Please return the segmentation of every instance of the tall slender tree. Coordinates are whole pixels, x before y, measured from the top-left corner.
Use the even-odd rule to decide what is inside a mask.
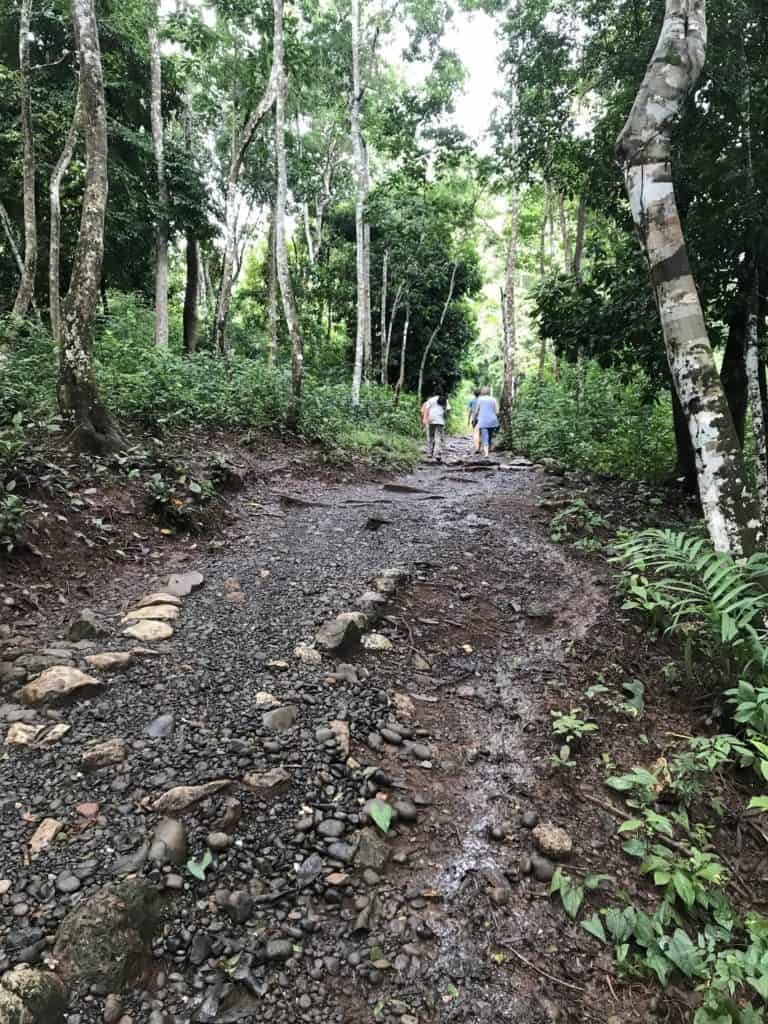
[[[69,289],[63,306],[59,377],[59,402],[63,415],[74,423],[72,440],[76,447],[102,453],[121,449],[126,443],[112,417],[98,399],[93,364],[93,323],[99,296],[104,248],[104,226],[108,187],[107,160],[107,118],[100,45],[93,0],[72,0],[72,12],[78,56],[86,168],[80,227],[73,263]]]
[[[617,142],[617,155],[623,170],[633,218],[650,267],[669,364],[677,394],[686,417],[696,458],[700,497],[710,537],[716,549],[736,555],[751,554],[761,537],[759,508],[745,477],[743,456],[717,370],[696,285],[692,275],[674,190],[671,162],[672,131],[684,99],[697,82],[705,63],[707,38],[706,0],[666,0],[664,19],[655,50],[629,116]]]
[[[291,342],[292,360],[292,402],[291,417],[295,421],[298,417],[303,377],[303,340],[290,273],[286,236],[287,164],[285,137],[286,106],[288,89],[284,55],[283,0],[273,0],[274,24],[273,63],[273,75],[276,85],[275,120],[275,149],[277,169],[277,183],[275,205],[275,260],[285,320]]]
[[[36,170],[31,96],[30,41],[32,0],[22,0],[20,10],[19,33],[19,82],[21,121],[23,144],[23,196],[24,218],[24,258],[21,278],[13,309],[14,315],[25,316],[34,299],[37,262],[37,222],[35,189],[36,185]]]
[[[158,208],[155,229],[156,244],[155,265],[155,344],[161,347],[168,347],[168,255],[169,233],[168,189],[165,166],[163,113],[162,108],[162,73],[158,32],[155,24],[148,27],[151,81],[150,110],[151,129],[156,169]]]

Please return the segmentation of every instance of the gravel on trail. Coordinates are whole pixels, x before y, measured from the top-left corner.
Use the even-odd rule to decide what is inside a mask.
[[[230,1021],[323,1024],[546,1021],[599,1019],[566,1008],[594,983],[582,940],[544,896],[552,868],[530,832],[541,821],[561,830],[569,822],[542,783],[527,741],[544,681],[564,675],[568,644],[586,635],[608,598],[594,571],[548,542],[536,508],[542,492],[560,485],[523,459],[473,460],[463,440],[453,440],[442,463],[426,464],[403,480],[332,486],[316,479],[291,480],[294,501],[260,486],[238,494],[236,522],[187,572],[146,578],[144,590],[122,595],[109,617],[80,616],[70,635],[0,632],[0,728],[7,737],[0,768],[0,974],[23,965],[64,974],[69,987],[67,1024],[179,1024]],[[21,687],[58,665],[67,667],[37,702]],[[587,853],[599,850],[608,838],[597,824]]]

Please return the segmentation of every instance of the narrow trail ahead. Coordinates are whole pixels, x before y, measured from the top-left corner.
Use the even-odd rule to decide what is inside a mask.
[[[572,797],[549,783],[549,713],[554,693],[569,705],[569,679],[588,655],[591,631],[608,604],[605,583],[596,569],[549,542],[538,503],[556,483],[522,459],[474,461],[465,439],[453,439],[442,464],[426,464],[398,481],[327,485],[315,479],[289,479],[243,491],[226,542],[191,566],[205,577],[204,586],[184,599],[173,636],[107,677],[104,690],[48,712],[21,706],[6,686],[0,721],[70,725],[67,734],[40,751],[13,744],[0,764],[0,905],[11,910],[0,917],[0,968],[47,957],[63,916],[115,877],[146,877],[163,889],[163,924],[143,986],[122,995],[123,1012],[135,1023],[258,1021],[363,1024],[368,1021],[526,1022],[606,1020],[605,991],[589,942],[546,897],[549,863],[536,857],[531,829],[538,819],[567,827],[574,837],[574,870],[591,870],[614,829],[612,820],[576,826]],[[322,622],[351,609],[382,570],[398,567],[407,573],[365,644],[339,657],[296,651],[297,645],[311,645]],[[174,813],[184,826],[168,837],[164,856],[150,849],[169,789],[231,779],[231,785]],[[143,596],[132,592],[111,607],[111,635],[83,650],[48,637],[49,660],[76,663],[98,651],[132,650],[118,617]],[[70,1000],[69,1024],[102,1021],[110,982],[103,979]],[[398,812],[385,840],[367,820],[363,802],[379,792]],[[83,751],[110,738],[126,742],[116,764],[84,771]],[[43,818],[60,823],[56,840],[31,856],[30,839]],[[211,848],[212,861],[199,881],[183,865]],[[146,592],[162,590],[168,575],[146,582]]]

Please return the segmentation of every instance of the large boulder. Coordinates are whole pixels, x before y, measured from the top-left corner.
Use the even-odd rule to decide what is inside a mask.
[[[91,696],[101,691],[105,685],[102,681],[75,668],[60,665],[49,668],[19,690],[16,697],[23,703],[29,705],[43,704],[47,705],[60,704],[68,701]]]
[[[151,944],[160,923],[160,894],[156,886],[142,879],[130,879],[105,886],[81,902],[63,921],[56,938],[53,955],[59,964],[59,970],[65,981],[75,987],[84,988],[97,984],[105,991],[117,992],[141,975],[151,955]]]
[[[59,1024],[64,1018],[64,1014],[67,1007],[67,991],[62,981],[50,971],[32,968],[26,965],[21,965],[5,973],[0,980],[0,1023],[5,1024]]]

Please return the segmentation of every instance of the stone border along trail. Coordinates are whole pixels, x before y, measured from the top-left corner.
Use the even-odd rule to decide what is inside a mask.
[[[201,558],[198,568],[130,599],[130,611],[109,623],[84,610],[67,634],[33,651],[10,638],[0,642],[0,722],[6,734],[0,774],[0,1024],[18,1021],[22,1004],[32,1024],[170,1024],[241,1021],[343,1024],[573,1020],[565,1009],[587,985],[581,940],[544,896],[554,857],[569,857],[568,804],[539,783],[528,743],[544,681],[568,676],[566,646],[587,632],[607,600],[590,571],[548,542],[535,518],[547,478],[523,459],[484,462],[467,458],[467,444],[453,440],[445,463],[425,465],[401,482],[333,486],[294,480],[293,495],[273,494],[274,511],[250,516],[246,491],[239,524],[220,551]],[[384,836],[370,818],[373,797],[390,803],[393,823]]]

